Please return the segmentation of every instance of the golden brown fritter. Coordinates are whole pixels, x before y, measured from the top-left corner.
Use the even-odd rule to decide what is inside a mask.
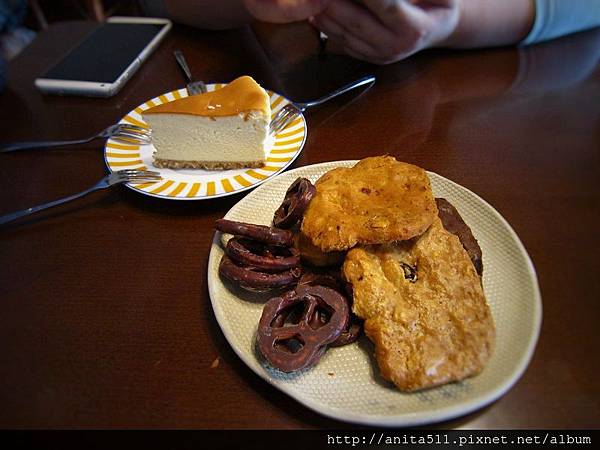
[[[322,251],[311,243],[310,239],[301,232],[296,235],[295,245],[303,261],[314,266],[319,267],[341,266],[344,260],[346,252],[340,251],[324,252]]]
[[[337,168],[326,173],[316,183],[317,192],[305,213],[301,228],[303,233],[318,247],[324,252],[346,250],[358,244],[377,244],[409,239],[423,233],[430,225],[437,212],[428,177],[424,170],[416,166],[398,161],[389,156],[365,158],[351,168]]]
[[[401,390],[413,391],[459,380],[479,373],[490,356],[495,334],[493,320],[483,292],[480,280],[470,259],[457,237],[444,229],[438,217],[421,237],[394,244],[357,247],[348,252],[343,268],[344,277],[352,284],[354,295],[353,311],[361,318],[365,319],[365,333],[375,343],[377,360],[383,377],[391,381]],[[412,269],[416,269],[416,282],[409,281]]]

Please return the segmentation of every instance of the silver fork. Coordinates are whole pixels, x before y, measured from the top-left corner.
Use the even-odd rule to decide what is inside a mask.
[[[270,134],[275,134],[282,130],[297,117],[307,109],[307,108],[319,105],[327,101],[358,87],[368,84],[374,84],[376,80],[376,76],[368,75],[343,86],[336,90],[316,100],[308,102],[293,102],[286,104],[283,108],[279,110],[275,117],[271,120],[269,130]]]
[[[81,144],[89,142],[95,139],[104,138],[110,138],[122,142],[132,144],[148,144],[151,140],[151,133],[149,130],[132,124],[119,123],[110,126],[99,133],[86,138],[75,140],[53,141],[39,141],[21,142],[6,144],[0,147],[0,153],[37,148],[43,148]]]
[[[183,72],[188,83],[186,87],[189,95],[191,96],[194,95],[207,92],[206,84],[202,81],[194,81],[190,70],[183,54],[180,50],[175,50],[174,55],[176,60]]]
[[[113,185],[125,183],[129,182],[136,183],[155,181],[160,181],[162,178],[158,172],[135,170],[128,169],[111,173],[89,188],[76,194],[40,205],[7,214],[0,217],[0,225],[7,223],[19,218],[59,205],[82,197],[94,191],[107,188]]]

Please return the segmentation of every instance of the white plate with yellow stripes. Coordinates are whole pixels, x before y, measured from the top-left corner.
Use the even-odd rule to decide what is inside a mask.
[[[265,165],[261,168],[251,169],[247,168],[221,171],[212,171],[197,169],[172,169],[158,168],[153,165],[154,148],[152,144],[144,145],[127,145],[111,139],[107,141],[105,148],[105,161],[110,171],[129,169],[152,170],[161,173],[162,180],[154,183],[126,184],[126,186],[145,195],[174,200],[200,200],[216,198],[235,194],[255,187],[286,169],[300,154],[306,141],[307,127],[304,117],[300,116],[277,134],[270,148]],[[140,114],[151,107],[188,96],[186,89],[180,89],[156,97],[139,106],[126,115],[120,122],[147,127]],[[273,116],[290,101],[284,97],[268,90]],[[213,91],[221,88],[225,84],[208,84],[207,91]]]

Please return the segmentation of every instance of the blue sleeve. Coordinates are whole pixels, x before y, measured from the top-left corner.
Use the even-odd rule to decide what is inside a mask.
[[[593,27],[600,26],[600,0],[535,0],[536,15],[533,26],[527,37],[520,44],[526,45],[548,40],[572,33],[585,30]]]

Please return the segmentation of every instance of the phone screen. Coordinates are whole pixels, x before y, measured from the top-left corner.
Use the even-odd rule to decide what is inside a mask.
[[[60,62],[44,74],[42,78],[78,81],[85,81],[107,83],[114,83],[125,70],[141,52],[163,28],[164,24],[104,23],[90,34]]]

